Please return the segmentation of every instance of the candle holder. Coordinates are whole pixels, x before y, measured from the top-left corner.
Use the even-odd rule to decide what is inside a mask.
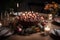
[[[44,28],[44,35],[48,35],[50,30],[51,30],[49,26],[48,26]]]
[[[53,17],[52,14],[48,14],[48,20],[52,20]]]

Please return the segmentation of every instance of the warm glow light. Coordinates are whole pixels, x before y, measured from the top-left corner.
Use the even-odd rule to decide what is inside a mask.
[[[19,7],[19,3],[17,3],[17,7]]]
[[[2,23],[0,23],[0,28],[2,25]]]
[[[25,14],[21,14],[24,16],[25,16]]]
[[[47,28],[46,26],[44,30],[46,31],[50,31],[50,29],[47,25]]]
[[[42,17],[41,15],[41,19],[44,19],[43,15]]]
[[[57,8],[59,6],[56,4],[54,4],[54,8]]]
[[[51,9],[49,8],[54,8],[54,9],[58,8],[58,4],[54,2],[51,3],[53,4],[46,4],[44,9],[47,10]]]
[[[19,27],[19,31],[22,31],[21,27],[20,29]]]

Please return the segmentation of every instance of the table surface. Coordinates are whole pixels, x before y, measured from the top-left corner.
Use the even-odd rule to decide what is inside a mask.
[[[49,35],[47,36],[41,36],[40,33],[34,33],[36,34],[32,34],[28,36],[26,36],[16,35],[18,34],[10,36],[8,39],[9,40],[53,40]],[[60,26],[55,25],[51,23],[51,29],[60,29]],[[44,14],[43,13],[43,15],[44,15]],[[46,17],[46,14],[45,15]]]

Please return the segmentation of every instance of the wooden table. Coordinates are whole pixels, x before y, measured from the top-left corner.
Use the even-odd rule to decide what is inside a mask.
[[[36,34],[32,34],[28,36],[26,36],[16,35],[18,34],[10,36],[8,39],[9,40],[53,40],[49,35],[47,36],[41,36],[40,33],[34,33]],[[51,29],[60,29],[60,26],[55,25],[51,23]],[[44,14],[43,13],[43,15],[44,15]],[[45,13],[45,15],[46,15],[46,14]]]

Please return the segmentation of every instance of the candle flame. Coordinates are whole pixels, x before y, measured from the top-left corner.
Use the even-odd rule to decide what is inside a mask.
[[[45,27],[45,31],[50,31],[50,29],[47,25],[47,27]]]

